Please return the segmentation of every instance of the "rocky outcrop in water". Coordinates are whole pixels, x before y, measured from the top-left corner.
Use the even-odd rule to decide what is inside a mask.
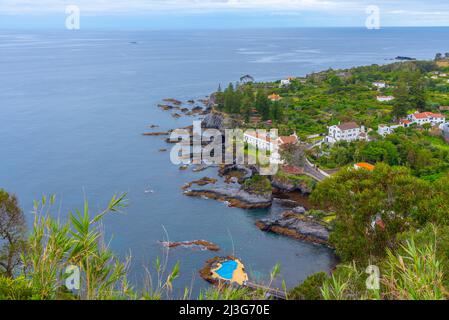
[[[321,223],[302,214],[296,213],[293,211],[287,211],[278,216],[273,218],[263,219],[256,222],[257,227],[264,231],[276,233],[297,239],[330,246],[329,245],[329,230]],[[298,207],[297,212],[301,212]]]
[[[204,240],[196,240],[194,241],[172,242],[161,242],[161,243],[164,247],[171,248],[181,247],[188,248],[195,250],[206,251],[206,250],[211,251],[219,251],[220,249],[221,248],[217,245],[208,241]]]
[[[176,99],[172,98],[167,98],[162,100],[165,102],[170,103],[174,105],[178,106],[182,104],[182,102]]]
[[[220,201],[226,201],[230,207],[236,207],[246,209],[250,209],[265,208],[270,207],[272,203],[272,199],[271,195],[260,195],[252,194],[243,190],[237,188],[217,187],[219,188],[208,189],[204,189],[188,190],[184,192],[185,195],[195,197],[204,197],[210,199],[214,199]]]
[[[147,136],[159,136],[168,135],[171,133],[168,131],[166,132],[148,132],[142,133],[142,135]]]
[[[215,184],[217,181],[217,179],[206,177],[201,178],[201,179],[190,182],[186,184],[181,188],[184,190],[186,190],[195,184],[200,186],[204,186],[210,184]]]

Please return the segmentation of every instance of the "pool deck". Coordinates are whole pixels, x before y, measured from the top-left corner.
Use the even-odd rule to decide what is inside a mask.
[[[237,266],[232,275],[232,279],[225,279],[220,276],[217,272],[222,267],[222,263],[218,263],[217,267],[215,269],[211,270],[212,274],[212,277],[216,279],[228,281],[238,283],[236,284],[242,285],[246,282],[248,281],[248,276],[245,272],[244,269],[244,265],[237,259],[233,260],[237,263]]]

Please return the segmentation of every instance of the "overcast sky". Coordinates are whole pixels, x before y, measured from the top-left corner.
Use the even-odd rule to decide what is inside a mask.
[[[66,5],[78,5],[81,11],[81,24],[86,27],[125,29],[132,28],[167,28],[190,27],[194,28],[263,27],[275,27],[364,26],[367,17],[366,8],[370,5],[378,5],[380,12],[381,26],[449,26],[449,0],[284,0],[0,0],[0,27],[21,28],[50,27],[63,27],[66,15],[65,10]]]

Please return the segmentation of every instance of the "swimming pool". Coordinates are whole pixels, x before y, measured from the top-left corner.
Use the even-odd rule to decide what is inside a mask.
[[[236,261],[232,260],[228,260],[228,261],[223,262],[218,270],[214,271],[222,278],[228,280],[232,280],[234,271],[236,270],[238,265]]]

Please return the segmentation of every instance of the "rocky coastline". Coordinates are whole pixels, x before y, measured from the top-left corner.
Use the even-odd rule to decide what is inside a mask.
[[[185,196],[217,200],[225,203],[230,207],[250,210],[255,209],[265,209],[273,206],[273,201],[283,202],[279,207],[283,208],[282,212],[274,214],[267,218],[256,221],[256,226],[262,231],[275,233],[303,241],[329,246],[329,231],[327,226],[324,222],[307,215],[307,209],[290,197],[291,194],[299,194],[305,199],[312,191],[314,186],[303,179],[293,178],[287,174],[279,174],[265,178],[268,187],[259,181],[252,182],[247,180],[259,177],[257,167],[242,165],[233,164],[218,166],[218,176],[223,178],[223,183],[218,184],[218,179],[206,177],[184,184],[181,188]],[[210,101],[204,101],[206,109],[196,106],[194,99],[187,103],[193,106],[189,109],[183,107],[183,103],[175,99],[167,99],[163,100],[171,105],[158,105],[165,110],[176,109],[185,114],[205,114],[201,125],[203,129],[212,129],[223,130],[227,128],[234,128],[239,125],[232,117],[213,110],[209,105]],[[182,243],[169,243],[169,247],[196,245],[192,241]],[[193,167],[192,172],[199,172],[211,167],[201,164]],[[152,136],[169,135],[173,130],[165,132],[144,133],[144,135]],[[189,169],[190,165],[183,165],[178,168],[183,171]],[[183,128],[192,134],[192,126]],[[178,143],[167,138],[166,143]]]
[[[286,211],[277,216],[270,218],[258,220],[255,225],[263,231],[270,232],[290,237],[298,240],[305,241],[317,244],[329,246],[330,248],[329,237],[329,231],[326,226],[315,219],[305,216],[306,210],[303,208],[295,208],[292,210]]]

